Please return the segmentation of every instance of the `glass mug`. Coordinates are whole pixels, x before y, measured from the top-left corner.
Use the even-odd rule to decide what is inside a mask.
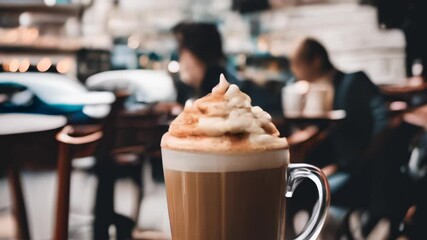
[[[168,210],[172,236],[172,240],[283,240],[285,236],[285,218],[286,198],[292,197],[293,192],[301,181],[307,178],[313,181],[317,187],[319,198],[312,215],[304,230],[296,239],[301,240],[316,239],[324,223],[330,202],[329,187],[326,177],[318,168],[305,164],[289,164],[289,151],[284,149],[259,152],[243,152],[222,154],[218,153],[194,152],[167,149],[163,148],[162,154],[167,196]]]

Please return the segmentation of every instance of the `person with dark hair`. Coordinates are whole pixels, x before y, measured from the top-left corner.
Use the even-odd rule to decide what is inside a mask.
[[[224,74],[230,83],[238,84],[237,80],[226,71],[225,66],[225,55],[223,51],[221,36],[215,24],[208,23],[182,22],[174,26],[172,30],[178,45],[179,60],[180,66],[179,75],[180,81],[175,81],[175,85],[177,90],[177,102],[172,102],[158,103],[154,106],[156,111],[163,112],[172,112],[176,110],[182,110],[182,108],[189,99],[196,99],[204,96],[210,93],[214,87],[218,84],[220,75]],[[163,182],[163,176],[162,161],[158,159],[152,159],[153,175],[156,181]]]
[[[199,98],[209,93],[214,86],[218,83],[220,74],[224,73],[229,81],[236,83],[235,79],[225,70],[225,55],[223,51],[221,36],[215,24],[207,23],[182,22],[173,27],[172,31],[177,41],[178,45],[180,68],[180,80],[186,85],[191,87],[194,92],[188,94],[190,98]]]
[[[320,78],[329,73],[335,69],[329,58],[328,52],[322,44],[316,40],[311,38],[306,38],[298,42],[296,47],[291,57],[291,62],[292,70],[295,75],[298,79],[303,79],[312,82],[316,79]]]

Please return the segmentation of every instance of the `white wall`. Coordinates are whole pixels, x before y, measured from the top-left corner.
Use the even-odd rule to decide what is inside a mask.
[[[365,70],[375,83],[401,83],[405,75],[405,40],[402,30],[383,30],[378,27],[376,10],[369,6],[361,6],[357,4],[348,4],[323,5],[302,6],[293,9],[281,10],[265,13],[260,16],[263,29],[271,51],[276,54],[285,54],[289,52],[293,42],[297,39],[306,36],[314,37],[322,41],[329,51],[332,59],[336,66],[346,71]]]
[[[263,46],[270,50],[273,54],[284,54],[288,53],[293,41],[303,36],[311,36],[319,39],[326,45],[335,64],[344,71],[365,70],[375,83],[401,83],[405,75],[404,62],[404,54],[405,40],[402,32],[398,30],[382,30],[378,27],[376,10],[372,7],[359,5],[357,0],[295,0],[294,2],[301,5],[272,10],[260,13],[243,16],[231,10],[231,0],[178,0],[174,1],[166,0],[121,0],[119,9],[112,9],[112,0],[95,0],[94,8],[85,13],[83,32],[88,43],[108,42],[108,36],[114,35],[119,36],[135,35],[139,37],[141,47],[162,53],[166,53],[174,48],[172,36],[169,31],[172,26],[178,22],[186,19],[215,21],[219,23],[225,43],[225,51],[230,52],[257,52],[258,43],[250,34],[250,21],[259,21],[262,35]],[[303,5],[303,3],[322,2],[321,4]]]

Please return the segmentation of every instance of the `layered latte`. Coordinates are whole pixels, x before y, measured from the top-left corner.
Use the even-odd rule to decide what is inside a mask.
[[[272,124],[270,115],[258,107],[251,106],[251,99],[235,85],[230,85],[222,75],[220,81],[209,95],[197,100],[193,104],[185,106],[184,110],[172,123],[169,130],[162,139],[162,154],[166,183],[169,215],[173,240],[275,240],[279,239],[284,211],[284,200],[286,169],[289,160],[286,139],[280,138],[277,128]]]

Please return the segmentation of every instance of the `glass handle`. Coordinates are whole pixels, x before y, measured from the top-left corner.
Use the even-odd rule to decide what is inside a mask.
[[[314,207],[312,215],[310,219],[300,235],[298,235],[294,240],[315,240],[318,236],[324,223],[326,218],[327,212],[330,202],[330,196],[329,185],[326,177],[322,171],[318,168],[311,165],[305,164],[290,164],[287,171],[288,177],[286,193],[286,198],[291,198],[294,192],[297,187],[303,180],[307,178],[314,182],[318,191],[319,199]]]

